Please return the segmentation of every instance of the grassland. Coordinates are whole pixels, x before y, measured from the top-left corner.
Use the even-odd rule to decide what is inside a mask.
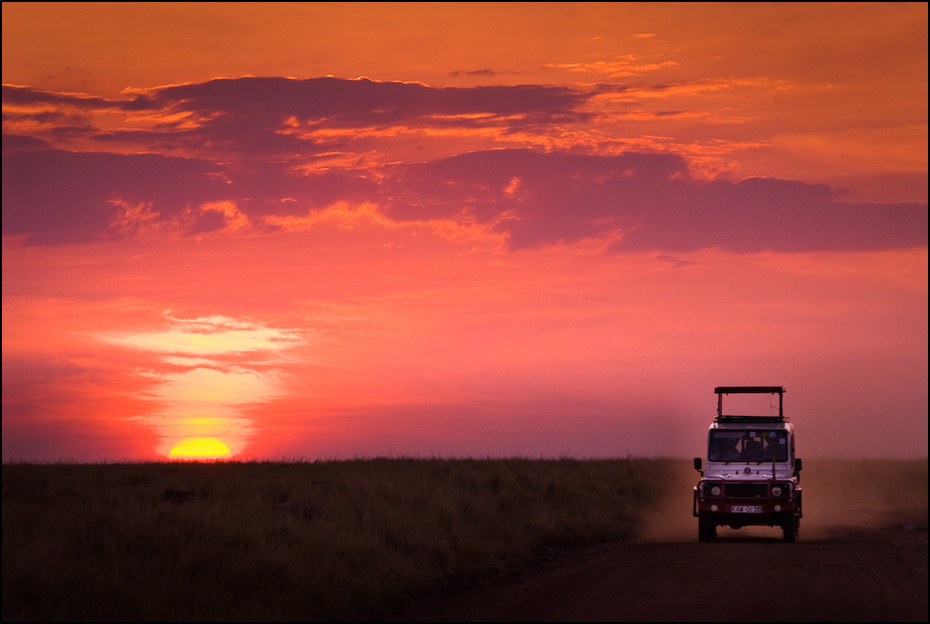
[[[689,491],[698,477],[688,460],[632,458],[609,460],[462,459],[458,460],[373,459],[348,461],[95,464],[3,464],[2,613],[4,621],[266,620],[345,621],[392,619],[421,602],[500,582],[564,550],[640,537],[679,541],[697,539]],[[835,523],[864,522],[889,510],[927,507],[927,459],[912,461],[872,460],[806,460],[803,476],[806,510],[801,539]]]
[[[374,620],[391,618],[422,600],[501,579],[562,549],[628,539],[634,536],[646,512],[662,497],[681,461],[633,458],[612,460],[443,460],[377,459],[330,462],[246,462],[103,464],[4,464],[3,469],[2,620],[23,620],[233,620]],[[165,500],[166,489],[184,493]]]

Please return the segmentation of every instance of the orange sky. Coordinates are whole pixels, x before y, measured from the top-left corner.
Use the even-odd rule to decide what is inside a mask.
[[[228,448],[232,457],[479,456],[697,455],[715,409],[715,385],[784,385],[802,456],[925,456],[927,447],[927,4],[273,4],[3,3],[3,460],[149,459]]]

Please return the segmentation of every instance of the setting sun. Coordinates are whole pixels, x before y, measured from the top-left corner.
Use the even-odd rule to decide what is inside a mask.
[[[187,438],[174,446],[169,453],[169,457],[179,459],[216,459],[229,457],[231,454],[229,449],[225,444],[214,438]]]

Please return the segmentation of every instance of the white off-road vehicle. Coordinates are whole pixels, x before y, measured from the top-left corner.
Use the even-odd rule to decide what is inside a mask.
[[[802,513],[802,493],[799,480],[802,462],[795,454],[795,434],[793,426],[784,415],[783,404],[784,386],[722,386],[714,389],[718,399],[717,415],[708,432],[706,463],[699,457],[694,459],[694,466],[703,476],[694,490],[693,515],[697,517],[699,542],[715,540],[717,526],[728,526],[735,529],[751,525],[782,527],[784,542],[795,542]],[[723,396],[734,395],[768,395],[768,414],[724,414]],[[777,413],[773,402],[776,394],[778,398]]]

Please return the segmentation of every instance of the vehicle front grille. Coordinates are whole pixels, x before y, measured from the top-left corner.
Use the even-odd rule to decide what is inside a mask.
[[[768,485],[765,483],[740,483],[728,482],[725,486],[725,495],[729,498],[765,498],[768,493]]]

